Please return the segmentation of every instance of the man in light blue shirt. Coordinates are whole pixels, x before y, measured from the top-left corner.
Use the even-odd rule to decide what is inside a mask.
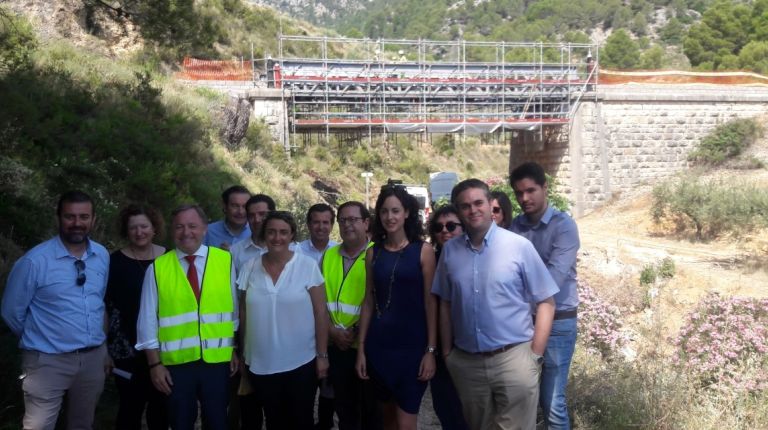
[[[324,203],[313,204],[308,210],[306,217],[306,223],[310,236],[310,238],[299,243],[296,248],[296,251],[311,257],[319,263],[325,251],[338,243],[330,239],[330,234],[333,229],[335,214],[334,210],[328,205]]]
[[[16,262],[9,276],[3,296],[1,311],[3,319],[15,335],[20,338],[19,345],[22,351],[22,373],[25,410],[23,429],[54,429],[64,394],[68,392],[67,428],[92,428],[96,405],[103,389],[105,374],[111,366],[105,345],[105,314],[104,297],[108,275],[109,257],[105,247],[87,238],[94,224],[95,212],[92,199],[84,192],[70,191],[61,196],[57,208],[59,235],[34,247]]]
[[[528,161],[514,169],[510,176],[510,182],[523,213],[514,219],[510,230],[530,240],[561,291],[554,296],[556,307],[554,319],[550,336],[544,356],[539,401],[544,413],[545,423],[548,429],[567,430],[571,428],[566,399],[566,392],[569,369],[575,347],[577,332],[577,309],[579,302],[577,293],[576,264],[577,254],[580,244],[577,226],[571,217],[548,204],[547,197],[547,182],[544,170],[540,165]]]
[[[250,197],[250,193],[247,188],[239,185],[235,185],[226,189],[222,194],[222,210],[224,214],[224,219],[208,224],[208,230],[204,239],[204,244],[208,246],[215,246],[226,250],[230,250],[231,246],[250,237],[251,233],[248,225],[245,206]]]
[[[466,233],[450,240],[444,245],[436,271],[432,292],[440,297],[440,336],[446,364],[457,388],[469,427],[474,429],[503,428],[535,429],[539,374],[554,312],[553,295],[558,292],[558,288],[530,242],[493,224],[489,189],[485,183],[476,179],[469,179],[455,185],[451,201],[457,208]],[[531,310],[533,305],[537,311],[534,327]]]

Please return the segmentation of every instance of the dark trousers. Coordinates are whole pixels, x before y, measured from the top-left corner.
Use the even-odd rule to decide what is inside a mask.
[[[115,367],[127,371],[133,375],[129,380],[115,374],[115,383],[119,396],[119,406],[115,426],[116,430],[142,430],[142,418],[146,408],[146,422],[149,430],[168,430],[167,405],[167,399],[165,395],[155,389],[151,381],[149,370],[146,365],[146,360],[143,356],[120,360],[115,360]]]
[[[238,393],[241,381],[241,374],[239,373],[230,378],[228,416],[228,425],[230,430],[261,430],[263,422],[263,408],[256,398],[255,394],[239,395]]]
[[[328,350],[330,363],[329,375],[330,381],[334,389],[336,413],[339,419],[339,430],[377,430],[382,428],[382,422],[381,415],[371,382],[361,380],[357,375],[355,369],[357,350],[352,348],[343,351],[331,345]]]
[[[168,412],[170,425],[173,430],[192,430],[198,414],[198,400],[200,405],[204,427],[208,430],[227,430],[227,413],[229,374],[229,363],[208,364],[200,360],[195,362],[168,366],[173,383],[171,394],[168,398]]]
[[[317,381],[315,367],[315,359],[291,371],[265,375],[257,375],[249,372],[257,400],[263,404],[267,430],[312,430],[314,423],[314,400],[317,387]]]
[[[469,428],[465,421],[462,409],[462,405],[455,387],[441,355],[436,355],[436,372],[430,383],[434,411],[440,422],[443,430],[468,430]]]

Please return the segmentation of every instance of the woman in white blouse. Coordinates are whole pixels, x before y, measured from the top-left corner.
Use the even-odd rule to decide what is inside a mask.
[[[302,430],[313,428],[314,397],[318,378],[325,378],[329,367],[327,351],[328,321],[323,277],[316,262],[307,256],[292,251],[288,248],[295,238],[296,224],[290,213],[282,211],[272,211],[265,219],[258,237],[267,244],[268,252],[245,263],[238,277],[238,288],[245,293],[240,302],[240,320],[245,322],[240,328],[243,350],[243,356],[254,391],[264,406],[267,430],[295,429]]]

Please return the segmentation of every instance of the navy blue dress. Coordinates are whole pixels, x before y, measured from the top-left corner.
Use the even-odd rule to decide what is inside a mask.
[[[415,242],[407,245],[403,250],[395,252],[388,251],[378,244],[373,247],[374,309],[366,339],[365,350],[370,374],[379,390],[381,400],[388,401],[394,399],[403,411],[413,414],[417,414],[428,383],[417,380],[419,369],[428,341],[424,295],[424,282],[420,259],[423,242]]]

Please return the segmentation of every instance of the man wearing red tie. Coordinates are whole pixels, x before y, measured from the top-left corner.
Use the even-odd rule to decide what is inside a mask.
[[[228,395],[228,378],[236,372],[238,366],[234,341],[238,323],[234,265],[228,252],[202,244],[207,228],[206,215],[198,205],[186,205],[173,210],[171,226],[176,249],[158,258],[148,267],[143,284],[139,317],[137,325],[137,350],[144,350],[147,355],[152,381],[156,388],[167,395],[169,420],[173,430],[192,430],[196,421],[199,401],[206,429],[225,430],[227,426],[226,412]]]

